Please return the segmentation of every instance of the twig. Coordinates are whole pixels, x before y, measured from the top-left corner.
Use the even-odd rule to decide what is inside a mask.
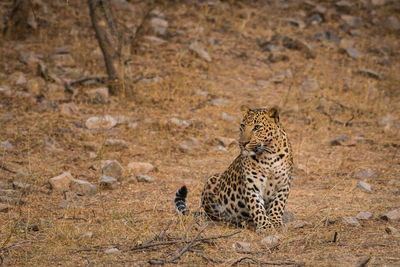
[[[170,220],[167,225],[164,229],[163,231],[158,234],[153,238],[150,239],[143,244],[146,245],[147,245],[151,243],[155,240],[160,240],[162,241],[166,232],[169,228],[172,223],[173,220]]]
[[[0,168],[11,173],[16,174],[16,171],[11,170],[7,167],[4,165],[4,163],[0,165]]]
[[[0,248],[0,251],[6,251],[11,248],[17,246],[21,245],[22,244],[31,241],[29,240],[23,240],[21,241],[16,243]]]
[[[245,260],[249,260],[256,264],[261,265],[287,265],[300,266],[304,265],[302,263],[298,263],[293,261],[279,261],[275,262],[271,261],[260,261],[256,259],[252,258],[248,256],[245,256],[240,258],[231,264],[231,266],[237,265],[239,263]]]
[[[181,250],[178,254],[166,261],[168,263],[170,263],[181,257],[193,244],[198,239],[201,234],[208,226],[208,224],[206,224],[198,233],[194,239]]]

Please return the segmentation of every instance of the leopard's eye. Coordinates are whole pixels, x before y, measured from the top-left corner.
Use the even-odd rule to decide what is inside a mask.
[[[255,125],[253,129],[253,131],[256,131],[262,127],[259,125]]]

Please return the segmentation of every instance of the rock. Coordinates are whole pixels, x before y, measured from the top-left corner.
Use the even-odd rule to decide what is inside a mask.
[[[374,6],[381,6],[385,5],[387,1],[385,0],[371,0],[371,4]]]
[[[222,137],[215,137],[214,140],[217,141],[217,142],[225,147],[228,147],[232,145],[236,144],[236,140],[232,138]]]
[[[359,212],[356,217],[356,219],[361,220],[368,220],[372,218],[373,214],[369,212]]]
[[[153,30],[155,34],[162,36],[166,36],[167,35],[168,21],[167,21],[164,19],[155,17],[150,20],[150,25],[151,25]]]
[[[129,122],[128,127],[132,129],[136,129],[138,125],[138,123],[134,122],[135,123],[130,123]]]
[[[354,46],[354,42],[353,40],[342,38],[344,39],[341,39],[339,44],[339,48],[343,50],[346,50]]]
[[[208,52],[203,48],[202,44],[196,41],[189,45],[189,50],[190,50],[196,54],[201,58],[207,61],[207,62],[211,62],[212,60]]]
[[[237,250],[246,251],[248,251],[250,248],[250,243],[244,242],[235,242],[237,243],[233,244],[233,248]]]
[[[77,104],[70,102],[72,103],[65,103],[61,104],[59,108],[61,113],[62,114],[68,116],[72,116],[70,115],[77,114],[79,112],[79,108],[75,105]]]
[[[4,212],[5,213],[9,211],[11,207],[7,204],[0,203],[0,212]]]
[[[359,28],[361,25],[361,19],[362,18],[348,15],[341,15],[341,19],[349,26],[353,28]]]
[[[107,162],[105,166],[102,169],[102,174],[105,176],[113,177],[117,179],[117,180],[121,180],[122,177],[124,173],[124,169],[121,164],[117,161],[116,160],[112,160],[112,161]]]
[[[52,189],[55,191],[61,192],[68,191],[71,182],[74,178],[72,176],[69,172],[65,172],[60,175],[49,179],[49,183],[50,183]]]
[[[226,114],[228,113],[222,112],[221,116],[223,120],[229,121],[233,121],[234,119],[234,117],[230,115]]]
[[[110,189],[112,190],[117,188],[118,186],[117,179],[113,178],[114,177],[104,176],[104,174],[101,178],[100,185],[101,188],[106,189]]]
[[[20,190],[24,192],[25,194],[25,192],[29,192],[31,188],[31,185],[27,183],[17,182],[19,181],[13,181],[12,185],[14,190]]]
[[[91,239],[93,236],[93,232],[88,232],[78,235],[77,239],[81,240],[84,239]]]
[[[1,150],[5,151],[3,150],[9,151],[13,150],[15,148],[14,145],[13,145],[7,140],[5,141],[1,141],[0,144],[0,150]]]
[[[152,164],[145,162],[130,162],[127,167],[129,173],[138,175],[139,174],[146,174],[154,170],[155,168]]]
[[[43,79],[39,77],[37,77],[30,79],[26,84],[26,88],[28,91],[29,92],[35,95],[39,95],[41,92],[43,88],[44,90],[45,83]]]
[[[108,138],[107,140],[106,138],[104,145],[107,147],[109,147],[117,151],[124,149],[128,147],[127,143],[123,140],[117,139]]]
[[[130,117],[123,115],[119,115],[115,116],[115,118],[117,122],[118,125],[128,125],[130,123],[131,119]]]
[[[86,126],[89,130],[96,129],[110,129],[116,125],[117,123],[117,122],[113,117],[109,115],[106,115],[102,117],[92,117],[88,118],[85,124]]]
[[[210,104],[216,106],[226,106],[230,104],[231,102],[230,100],[222,98],[215,98],[217,99],[213,99],[208,102]]]
[[[352,29],[348,32],[353,36],[360,36],[361,35],[361,31],[357,29]]]
[[[389,222],[396,221],[400,221],[400,209],[396,209],[391,211],[384,213],[386,214],[381,215],[380,218],[386,221],[391,221]]]
[[[317,13],[314,14],[313,14],[308,18],[308,22],[313,25],[319,24],[323,22],[323,19],[321,15]]]
[[[219,146],[213,148],[214,151],[220,151],[225,152],[228,150],[223,146],[219,145]]]
[[[57,147],[57,143],[52,139],[50,137],[46,136],[44,139],[44,144],[43,146],[45,149],[46,150],[53,153],[60,153],[65,151],[61,148]]]
[[[339,8],[346,9],[352,7],[353,4],[348,2],[349,1],[342,0],[335,3],[335,5]]]
[[[116,248],[112,248],[105,250],[104,253],[107,254],[113,254],[120,253],[120,251]]]
[[[399,230],[392,226],[387,226],[385,229],[386,233],[390,234],[394,234],[395,235],[399,234]]]
[[[334,138],[330,140],[330,145],[333,146],[338,146],[343,144],[341,142],[346,140],[349,139],[349,136],[341,136]]]
[[[71,68],[76,66],[75,61],[71,55],[69,54],[56,54],[50,57],[51,60],[56,67],[69,67]]]
[[[353,47],[349,48],[346,51],[346,52],[348,55],[349,56],[352,58],[356,58],[357,59],[361,57],[361,55],[359,51],[357,51],[359,50]]]
[[[271,53],[269,55],[268,60],[273,63],[279,62],[282,61],[288,61],[289,59],[289,57],[284,53],[283,52],[271,51]]]
[[[108,88],[104,87],[100,88],[97,88],[89,90],[87,93],[92,102],[96,104],[105,104],[109,102],[109,92]]]
[[[137,175],[136,178],[137,182],[152,182],[154,179],[151,177],[147,175],[144,175],[140,174],[142,175]]]
[[[28,82],[27,81],[24,75],[21,73],[18,77],[15,83],[17,85],[24,85]]]
[[[146,41],[156,45],[162,45],[167,43],[167,41],[158,37],[154,36],[145,36],[142,38]]]
[[[360,74],[371,77],[371,78],[375,78],[375,79],[379,80],[381,79],[381,75],[377,72],[371,69],[363,69],[363,68],[359,70]]]
[[[173,124],[177,126],[186,127],[190,126],[190,124],[185,120],[181,120],[177,118],[172,118],[171,117],[170,122]]]
[[[389,30],[396,31],[400,30],[400,24],[399,20],[395,17],[393,16],[389,16],[385,21],[385,25]]]
[[[307,43],[305,41],[297,39],[293,39],[289,37],[285,36],[282,41],[282,45],[287,48],[290,49],[295,50],[299,50],[303,52],[305,54],[306,58],[315,58],[316,56],[314,49]]]
[[[38,56],[31,52],[27,52],[29,53],[21,53],[19,57],[19,60],[31,68],[36,67],[39,62],[39,60]]]
[[[192,137],[188,138],[185,138],[187,139],[183,142],[179,144],[179,150],[184,153],[189,153],[193,151],[193,150],[199,146],[199,142],[196,138]]]
[[[284,74],[280,73],[281,74],[277,74],[271,77],[270,80],[271,82],[278,83],[282,83],[286,77],[285,76]]]
[[[292,25],[297,27],[301,29],[305,28],[305,26],[306,26],[304,22],[300,20],[292,18],[287,18],[289,19],[284,19]]]
[[[375,173],[370,169],[360,169],[359,171],[355,172],[355,177],[361,179],[365,179],[375,177]]]
[[[284,224],[286,224],[290,223],[294,221],[294,214],[292,212],[288,211],[284,211],[282,216],[282,220]]]
[[[279,236],[277,235],[270,235],[272,236],[268,236],[262,239],[261,242],[264,245],[268,247],[272,247],[278,244],[279,242]]]
[[[83,196],[87,195],[88,196],[93,195],[97,193],[97,187],[87,181],[78,179],[72,179],[70,183],[70,189],[73,191],[78,195]]]
[[[354,226],[355,227],[360,226],[360,225],[356,217],[343,217],[342,220],[343,223],[350,226]]]
[[[365,191],[370,192],[371,192],[372,188],[371,190],[371,185],[365,182],[361,181],[358,182],[358,187]]]

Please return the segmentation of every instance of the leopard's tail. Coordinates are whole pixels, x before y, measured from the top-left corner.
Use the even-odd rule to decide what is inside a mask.
[[[186,186],[182,186],[176,193],[174,201],[176,211],[177,211],[179,215],[184,215],[189,213],[189,211],[186,206],[186,199],[188,191]]]

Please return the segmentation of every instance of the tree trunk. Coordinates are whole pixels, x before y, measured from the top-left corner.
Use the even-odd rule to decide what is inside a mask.
[[[36,29],[37,25],[32,11],[32,1],[28,0],[14,0],[12,9],[10,13],[4,30],[4,34],[5,38],[10,39],[20,39],[20,40],[24,39],[28,36],[32,29]]]
[[[124,60],[125,62],[126,51],[126,47],[122,33],[119,31],[109,0],[88,0],[90,12],[91,20],[96,33],[97,38],[104,57],[108,76],[108,86],[112,95],[124,95],[126,90]]]

